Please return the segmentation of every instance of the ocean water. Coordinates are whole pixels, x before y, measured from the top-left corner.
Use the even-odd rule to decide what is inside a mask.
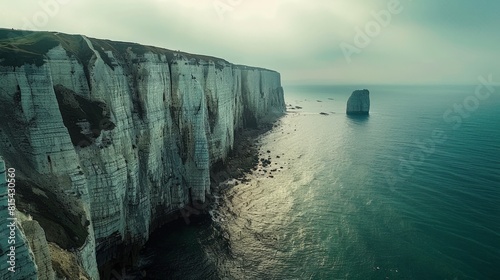
[[[344,106],[354,86],[298,86],[285,88],[286,103],[303,108],[289,111],[279,122],[279,127],[261,137],[262,153],[272,157],[273,178],[257,173],[250,176],[250,182],[238,185],[222,193],[209,218],[188,226],[174,225],[155,233],[141,257],[149,279],[500,279],[500,87],[490,94],[483,89],[481,99],[474,97],[476,86],[370,86],[371,108],[369,117],[347,117]]]

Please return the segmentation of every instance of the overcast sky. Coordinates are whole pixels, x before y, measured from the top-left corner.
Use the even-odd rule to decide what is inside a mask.
[[[49,30],[75,34],[82,34],[92,37],[134,42],[190,52],[220,57],[234,63],[269,68],[281,72],[283,84],[304,83],[386,83],[411,84],[434,83],[448,84],[463,83],[477,83],[477,77],[492,74],[495,81],[500,80],[500,1],[441,0],[398,1],[392,0],[140,0],[22,0],[10,1],[2,0],[0,7],[0,26],[7,28]],[[48,3],[45,9],[41,3]]]

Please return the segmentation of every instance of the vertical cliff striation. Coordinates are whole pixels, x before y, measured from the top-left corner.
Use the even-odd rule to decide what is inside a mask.
[[[27,245],[28,242],[22,229],[20,220],[16,220],[15,216],[13,216],[14,211],[12,207],[13,204],[11,199],[15,199],[15,193],[12,191],[8,191],[8,184],[7,179],[12,179],[7,174],[8,169],[5,164],[4,160],[0,156],[0,213],[2,220],[2,225],[0,228],[0,235],[2,239],[0,243],[0,279],[34,279],[37,275],[37,271],[33,252]]]
[[[29,250],[40,252],[29,256],[36,259],[47,254],[46,246],[54,246],[65,252],[70,252],[89,278],[99,279],[98,266],[109,265],[111,260],[124,252],[125,248],[138,248],[147,240],[151,231],[179,210],[195,202],[203,203],[210,192],[210,168],[215,162],[224,161],[234,144],[235,131],[275,118],[284,112],[285,106],[279,73],[265,69],[236,65],[221,59],[173,51],[130,43],[115,42],[59,33],[0,30],[0,153],[9,165],[16,168],[18,179],[17,183],[18,207],[23,213],[31,215],[41,228],[30,222],[29,231],[38,235],[44,232],[49,243]],[[64,276],[66,269],[61,264],[53,267],[57,273]],[[50,250],[53,264],[57,264],[56,250]],[[50,274],[52,268],[42,264],[45,273]],[[40,237],[28,237],[31,242]]]

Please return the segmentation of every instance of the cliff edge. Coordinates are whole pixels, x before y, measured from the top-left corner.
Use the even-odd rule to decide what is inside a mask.
[[[124,42],[116,42],[54,32],[34,32],[0,29],[0,154],[8,166],[16,169],[16,188],[18,215],[30,216],[27,232],[18,227],[25,242],[19,243],[29,253],[21,259],[28,274],[41,270],[50,277],[67,277],[79,272],[80,278],[99,279],[99,268],[109,270],[117,256],[132,256],[146,241],[152,231],[187,206],[204,202],[210,191],[210,170],[213,165],[225,161],[234,144],[235,132],[245,127],[255,127],[264,121],[274,119],[285,112],[284,95],[278,71],[232,64],[222,59]],[[1,263],[0,278],[12,277]],[[37,246],[32,244],[38,244],[41,237],[48,242]]]

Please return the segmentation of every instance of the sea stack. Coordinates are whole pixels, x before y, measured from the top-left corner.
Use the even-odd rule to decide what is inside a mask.
[[[347,102],[346,114],[351,115],[368,115],[369,113],[370,105],[369,92],[366,88],[362,90],[355,90],[351,95]]]

